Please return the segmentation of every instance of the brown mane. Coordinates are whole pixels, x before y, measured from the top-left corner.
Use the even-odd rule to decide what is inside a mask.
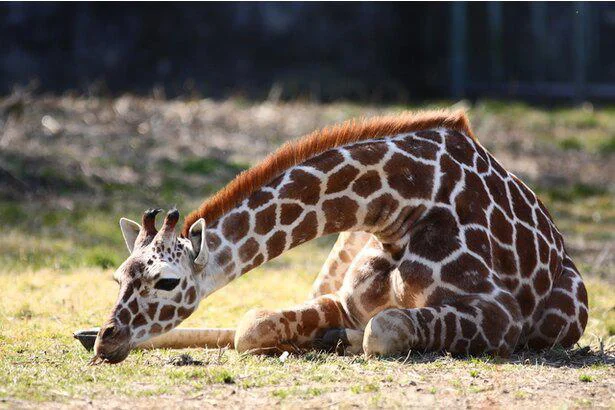
[[[382,137],[403,133],[443,127],[462,132],[475,139],[470,127],[469,121],[464,111],[437,110],[433,111],[408,112],[403,114],[348,121],[313,132],[299,139],[288,142],[255,166],[241,173],[212,197],[202,203],[200,207],[188,215],[185,220],[182,235],[187,237],[190,226],[200,218],[205,218],[209,223],[218,219],[255,191],[270,182],[286,170],[332,148],[367,139]]]

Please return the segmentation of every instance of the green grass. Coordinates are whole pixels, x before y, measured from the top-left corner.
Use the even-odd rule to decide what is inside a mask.
[[[239,164],[226,162],[215,158],[193,158],[187,160],[182,164],[181,169],[187,173],[192,173],[209,174],[221,170],[230,171],[234,173],[238,173],[249,167],[245,164]]]
[[[564,139],[563,139],[558,142],[559,146],[564,150],[574,150],[579,151],[583,149],[583,142],[578,139],[574,137],[569,137]]]
[[[587,374],[581,374],[579,377],[579,379],[580,381],[588,383],[593,381],[593,377]]]
[[[445,384],[475,393],[485,393],[484,386],[472,386],[470,380],[490,379],[497,374],[533,373],[533,365],[517,364],[485,357],[468,360],[453,359],[447,356],[412,356],[406,364],[401,360],[366,360],[362,357],[346,357],[317,353],[300,356],[292,355],[283,363],[274,357],[241,356],[232,351],[208,351],[189,349],[188,354],[203,362],[202,366],[177,367],[167,363],[178,352],[166,350],[133,352],[125,362],[120,365],[91,367],[86,365],[91,356],[71,336],[71,331],[102,323],[116,296],[117,286],[111,279],[111,271],[98,269],[62,271],[44,270],[16,275],[0,275],[0,288],[9,290],[0,301],[0,396],[32,401],[66,400],[71,397],[96,396],[112,390],[114,396],[145,398],[181,390],[182,394],[193,395],[204,389],[215,391],[231,386],[243,390],[260,390],[275,387],[268,396],[282,400],[315,397],[346,389],[349,393],[373,395],[381,391],[417,383],[430,393],[437,395],[444,388],[435,374],[453,374],[459,379]],[[325,256],[325,248],[309,244],[282,257],[279,263],[260,268],[234,282],[205,301],[196,313],[186,321],[185,326],[233,326],[242,314],[251,307],[279,308],[301,302],[306,295],[317,265],[313,260]],[[592,306],[590,324],[580,345],[591,344],[596,349],[598,338],[612,344],[606,320],[612,320],[614,288],[599,280],[589,279],[588,286]],[[605,376],[613,370],[608,366],[596,366],[572,371],[578,380]]]
[[[607,139],[605,139],[601,142],[598,145],[598,151],[604,154],[610,154],[615,153],[615,136],[612,136]]]
[[[525,132],[545,145],[559,148],[563,150],[582,150],[594,153],[609,154],[615,152],[615,111],[613,107],[596,108],[589,106],[582,107],[550,108],[537,107],[521,102],[511,102],[483,100],[470,107],[470,116],[480,122],[484,119],[497,123],[498,128],[506,130],[513,134]],[[488,142],[489,135],[478,136]]]

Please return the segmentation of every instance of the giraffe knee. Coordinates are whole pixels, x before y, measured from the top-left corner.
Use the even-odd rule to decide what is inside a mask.
[[[240,321],[236,329],[234,345],[236,350],[240,353],[251,353],[260,354],[267,353],[278,346],[279,334],[278,323],[276,323],[276,313],[271,311],[260,309],[252,309],[245,314]]]
[[[415,337],[414,332],[414,327],[408,316],[399,310],[395,309],[390,309],[381,312],[371,318],[366,327],[363,340],[363,350],[367,356],[392,356],[406,354],[413,345]]]

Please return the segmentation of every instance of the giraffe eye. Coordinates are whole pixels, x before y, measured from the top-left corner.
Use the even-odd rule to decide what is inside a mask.
[[[155,289],[163,290],[168,291],[172,290],[179,284],[180,280],[181,279],[171,278],[164,278],[157,281],[154,286]]]

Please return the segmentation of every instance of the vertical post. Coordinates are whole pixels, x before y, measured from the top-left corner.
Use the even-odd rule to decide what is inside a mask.
[[[531,23],[533,42],[533,59],[532,63],[533,69],[534,82],[544,82],[546,79],[546,69],[550,59],[548,58],[549,52],[546,44],[547,38],[547,23],[546,4],[543,2],[530,2],[531,14]]]
[[[499,1],[487,2],[487,8],[489,31],[490,60],[491,72],[491,79],[492,83],[501,83],[504,77],[503,56],[503,43],[502,34],[503,28],[502,3]]]
[[[450,40],[451,48],[451,93],[454,98],[462,98],[465,94],[466,68],[466,3],[461,2],[454,2],[451,6],[451,36]]]
[[[586,47],[587,15],[587,7],[584,1],[574,2],[575,12],[573,16],[574,20],[573,28],[574,37],[573,41],[574,47],[574,66],[575,94],[575,100],[578,102],[583,101],[586,97],[587,58]]]

